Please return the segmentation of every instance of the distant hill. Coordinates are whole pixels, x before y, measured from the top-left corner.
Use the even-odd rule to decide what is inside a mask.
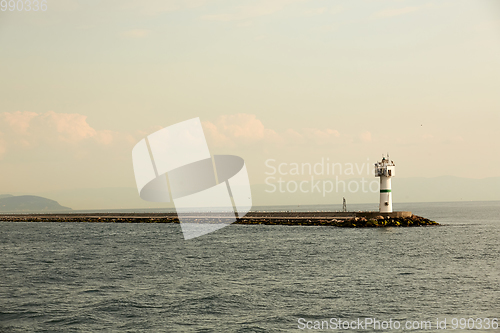
[[[2,198],[11,197],[14,195],[8,194],[0,194],[0,200]]]
[[[39,212],[56,212],[69,211],[73,209],[66,207],[62,206],[56,201],[41,197],[37,196],[29,195],[16,196],[6,195],[2,195],[0,198],[0,212],[28,212],[32,213]]]

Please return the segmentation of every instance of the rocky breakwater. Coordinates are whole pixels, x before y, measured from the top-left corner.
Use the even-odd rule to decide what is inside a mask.
[[[288,225],[311,226],[332,226],[348,228],[367,228],[390,227],[407,227],[430,226],[440,225],[439,223],[423,217],[415,215],[404,217],[392,217],[376,216],[372,218],[360,217],[345,218],[325,217],[316,216],[311,218],[301,216],[300,218],[291,216],[283,217],[264,217],[260,218],[256,216],[251,216],[240,219],[235,223],[240,224],[252,224],[275,225]]]
[[[430,220],[410,213],[406,214],[393,213],[382,215],[364,212],[348,212],[344,213],[334,212],[250,212],[245,216],[237,220],[235,224],[264,225],[283,225],[306,226],[332,226],[350,228],[362,228],[366,227],[370,228],[383,227],[405,227],[428,226],[439,225],[439,223]],[[178,216],[174,213],[88,213],[86,214],[0,214],[0,221],[21,222],[81,222],[114,223],[179,223]],[[201,215],[194,215],[192,219],[193,223],[220,223],[224,220],[208,222],[202,213]]]
[[[409,227],[428,226],[432,226],[439,225],[439,223],[417,215],[412,215],[411,217],[393,218],[385,218],[381,216],[378,216],[375,218],[368,219],[363,217],[358,217],[342,221],[338,221],[334,226],[343,227],[353,228],[372,227],[372,228],[379,227]]]

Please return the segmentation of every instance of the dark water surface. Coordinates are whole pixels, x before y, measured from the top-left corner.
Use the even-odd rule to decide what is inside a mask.
[[[299,317],[310,321],[334,318],[354,320],[374,317],[379,320],[423,321],[447,318],[449,330],[452,318],[500,318],[500,202],[469,202],[463,203],[399,204],[397,210],[409,210],[444,224],[438,227],[371,229],[344,229],[332,227],[309,227],[246,225],[232,225],[216,232],[190,241],[183,240],[179,225],[167,224],[20,223],[0,222],[0,332],[93,332],[97,331],[206,332],[303,332],[297,328]],[[482,329],[474,331],[500,332]]]

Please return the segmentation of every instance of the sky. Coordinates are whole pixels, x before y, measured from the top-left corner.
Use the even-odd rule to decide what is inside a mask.
[[[28,194],[55,191],[135,186],[130,150],[139,140],[159,129],[195,117],[200,118],[212,154],[235,154],[246,159],[251,184],[263,184],[269,171],[265,163],[316,163],[324,159],[340,163],[374,164],[387,151],[396,164],[398,177],[430,177],[451,176],[478,179],[500,176],[500,2],[493,0],[418,0],[266,0],[262,1],[190,0],[60,1],[48,0],[46,11],[0,10],[0,193]]]

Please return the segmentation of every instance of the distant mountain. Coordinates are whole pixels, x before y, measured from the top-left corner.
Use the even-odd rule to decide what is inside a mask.
[[[0,200],[2,198],[11,197],[14,195],[8,194],[0,194]]]
[[[15,196],[7,195],[3,195],[0,198],[0,212],[28,212],[32,213],[41,212],[60,212],[73,210],[70,208],[62,206],[56,201],[41,197],[37,196],[29,195]]]

